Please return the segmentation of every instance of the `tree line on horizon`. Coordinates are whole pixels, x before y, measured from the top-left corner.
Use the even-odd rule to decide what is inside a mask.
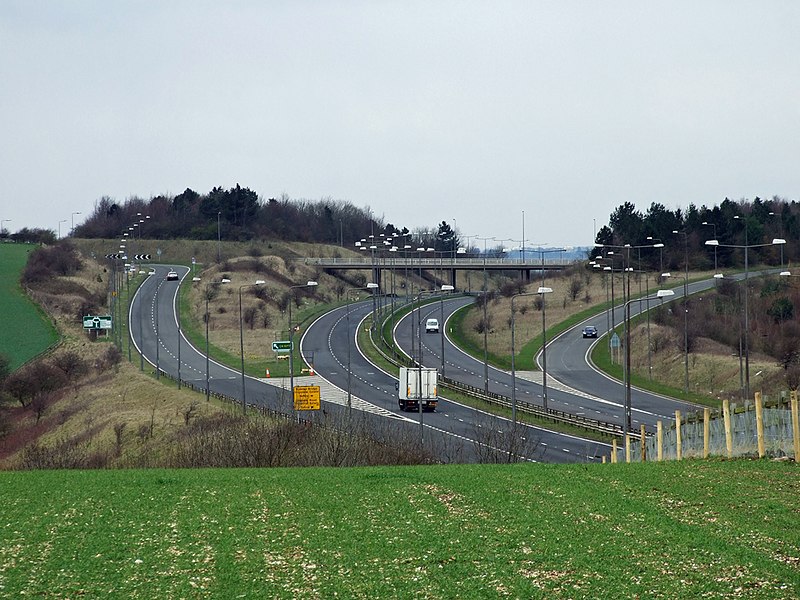
[[[239,241],[274,239],[346,246],[352,249],[357,244],[381,248],[385,239],[391,238],[398,247],[431,248],[439,252],[455,252],[463,243],[458,233],[446,220],[434,226],[400,227],[375,217],[369,207],[360,208],[347,201],[325,198],[316,201],[291,199],[285,193],[277,198],[264,199],[251,189],[237,185],[228,189],[216,187],[204,195],[188,188],[176,196],[158,195],[148,199],[134,197],[118,202],[107,196],[100,198],[84,222],[76,226],[72,236],[86,238],[116,238],[138,222],[138,235],[154,239],[201,239]],[[776,197],[733,200],[726,198],[718,205],[670,209],[654,201],[646,211],[639,211],[633,202],[624,202],[611,213],[608,223],[596,233],[595,244],[624,247],[628,244],[632,250],[621,252],[631,266],[651,269],[676,269],[687,265],[690,270],[714,268],[715,252],[705,241],[715,238],[720,242],[716,252],[717,268],[744,267],[743,246],[749,246],[749,263],[786,264],[799,256],[793,241],[800,238],[800,203]],[[53,244],[56,236],[50,229],[26,229],[13,233],[1,230],[0,237],[22,242]],[[770,245],[773,238],[785,239],[788,243],[781,247]],[[469,246],[467,254],[480,254],[482,249]],[[593,248],[588,254],[591,259],[604,251]],[[496,247],[487,250],[493,255],[500,255],[503,249]],[[656,244],[663,244],[663,248],[650,248]]]
[[[686,209],[669,210],[662,204],[654,203],[644,212],[637,210],[633,203],[625,202],[612,212],[608,224],[596,233],[595,244],[607,247],[592,249],[588,254],[593,258],[610,250],[625,257],[626,266],[670,270],[682,269],[688,264],[688,270],[712,270],[716,264],[718,269],[744,268],[744,254],[746,245],[749,265],[765,264],[784,265],[797,260],[799,251],[795,242],[800,236],[800,203],[775,197],[767,200],[757,197],[752,200],[743,199],[736,201],[725,198],[723,202],[712,207],[691,205]],[[715,258],[715,247],[705,243],[715,238],[718,242]],[[772,245],[774,239],[784,239],[786,244]],[[657,244],[663,244],[663,248],[653,248]]]
[[[356,242],[381,244],[383,239],[393,238],[397,244],[402,236],[409,245],[431,247],[438,251],[450,250],[458,240],[451,226],[444,222],[434,228],[418,227],[412,232],[406,227],[398,227],[374,216],[370,207],[360,208],[349,202],[327,198],[316,201],[291,199],[285,194],[277,198],[264,199],[251,189],[237,185],[229,189],[215,187],[205,195],[188,188],[176,196],[159,195],[146,200],[135,196],[120,203],[105,195],[96,202],[93,211],[84,222],[74,228],[73,236],[85,238],[115,238],[137,222],[141,228],[140,235],[156,239],[219,239],[227,241],[241,241],[269,239],[338,245],[354,248]]]

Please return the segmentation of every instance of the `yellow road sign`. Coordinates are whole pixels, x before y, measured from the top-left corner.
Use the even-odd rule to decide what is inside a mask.
[[[294,406],[294,410],[320,410],[320,386],[295,386],[293,392]]]

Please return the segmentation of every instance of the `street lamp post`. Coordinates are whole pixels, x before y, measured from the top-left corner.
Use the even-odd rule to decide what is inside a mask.
[[[782,217],[778,217],[779,219],[779,234],[782,238],[783,236]],[[781,257],[781,267],[783,267],[784,261],[784,252],[782,244],[780,249]],[[773,210],[768,213],[772,217],[776,216]],[[715,237],[716,240],[716,234]]]
[[[217,219],[218,239],[218,243],[217,247],[218,251],[217,262],[221,262],[221,230],[220,221],[221,211],[218,211]]]
[[[65,219],[61,219],[63,220],[59,220],[58,225],[58,239],[61,239],[61,223],[64,223],[68,221]]]
[[[542,350],[543,372],[543,407],[546,411],[548,407],[547,384],[547,374],[546,351],[547,340],[546,335],[545,302],[545,293],[552,293],[552,289],[544,286],[546,269],[545,268],[545,254],[550,253],[557,252],[561,253],[569,249],[568,247],[543,249],[539,249],[542,268],[542,283],[537,292],[541,296],[542,302]]]
[[[606,293],[606,322],[606,330],[609,334],[609,339],[610,337],[611,328],[610,321],[610,310],[611,304],[609,294],[609,289],[608,274],[604,272],[611,269],[609,267],[605,267],[595,261],[590,261],[590,263],[593,267],[595,269],[603,270],[606,277],[605,285]]]
[[[782,246],[786,244],[786,240],[782,238],[774,238],[771,243],[758,244],[748,245],[747,227],[745,223],[745,245],[725,244],[720,244],[718,240],[706,240],[705,245],[709,246],[735,248],[744,249],[745,269],[744,286],[745,284],[744,297],[744,347],[745,369],[745,398],[750,398],[749,357],[749,333],[748,296],[749,260],[748,249],[753,248],[764,247],[774,245],[778,245]],[[734,218],[738,217],[737,214]]]
[[[741,314],[738,323],[738,351],[739,373],[739,391],[740,397],[743,401],[746,397],[745,395],[743,357],[743,331],[742,318]],[[741,305],[742,300],[741,286],[737,285],[737,299]],[[715,280],[722,280],[727,278],[721,273],[717,273],[713,275]],[[741,284],[741,280],[730,278],[727,279],[737,284]]]
[[[82,214],[82,213],[78,211],[79,212],[72,212],[71,217],[71,225],[70,236],[74,235],[73,234],[74,228],[74,216]]]
[[[347,398],[348,418],[350,417],[352,405],[351,380],[352,373],[351,366],[351,354],[350,323],[350,314],[351,308],[350,293],[359,290],[372,290],[378,288],[378,284],[371,282],[362,287],[349,288],[346,292],[347,308],[346,314],[347,344]]]
[[[177,343],[177,386],[179,390],[181,387],[181,332],[180,309],[180,286],[183,281],[179,281],[176,296],[177,303],[175,306],[175,313],[178,330]]]
[[[716,224],[712,222],[704,221],[700,225],[707,226],[713,226],[713,240],[717,240]],[[718,273],[717,252],[717,246],[714,249],[714,274]]]
[[[684,240],[684,261],[685,265],[684,280],[683,304],[684,312],[684,393],[688,395],[689,389],[688,362],[688,233],[684,231],[673,230],[672,233],[678,235],[682,235]]]
[[[443,302],[444,296],[443,294],[440,298],[440,321],[439,325],[441,341],[441,373],[442,377],[445,377],[445,357],[444,324]],[[441,292],[450,292],[454,291],[454,286],[445,284],[441,286]]]
[[[436,294],[438,290],[422,290],[412,301],[412,307],[411,311],[412,323],[412,328],[415,320],[417,321],[417,379],[418,381],[417,386],[418,394],[422,394],[422,371],[423,365],[421,335],[422,324],[421,322],[422,308],[421,301],[424,296]],[[421,443],[424,442],[424,434],[423,405],[421,395],[418,399],[418,410],[419,414]],[[414,317],[414,311],[413,304],[420,300],[420,305],[417,311],[417,317]],[[452,291],[452,286],[446,285],[441,288],[442,291]],[[413,337],[412,339],[412,355],[413,353]],[[440,330],[442,325],[440,322]]]
[[[0,234],[1,236],[4,231],[4,227],[3,224],[7,222],[11,222],[13,220],[9,219],[0,219]]]
[[[483,277],[484,281],[483,288],[483,310],[484,356],[484,391],[489,392],[488,363],[488,316],[487,312],[488,298],[488,282],[486,266],[487,252],[487,241],[496,239],[493,237],[476,237],[476,239],[484,241],[483,262]]]
[[[160,355],[159,350],[160,346],[159,337],[159,307],[158,296],[162,282],[163,281],[159,281],[154,296],[155,318],[156,344],[156,374],[157,380],[160,380]]]
[[[610,262],[610,265],[602,266],[603,270],[610,273],[611,278],[610,293],[611,291],[610,308],[610,317],[611,325],[609,337],[609,345],[611,342],[611,338],[616,328],[616,324],[614,306],[615,302],[614,281],[614,260],[618,258],[625,258],[621,255],[616,255],[613,250],[607,252],[605,256],[599,255],[594,259],[597,261],[606,261]]]
[[[538,292],[528,292],[515,294],[511,298],[511,351],[512,401],[512,422],[515,426],[517,421],[516,379],[515,356],[515,301],[518,297],[540,295],[541,292],[537,291]]]
[[[543,402],[543,407],[546,411],[548,408],[547,383],[547,372],[546,349],[547,342],[546,333],[546,305],[545,294],[553,292],[552,288],[540,286],[537,291],[542,300],[542,350],[543,372],[543,381],[542,388],[543,392],[542,396]]]
[[[647,241],[653,242],[652,247],[659,248],[660,252],[659,251],[660,257],[660,271],[662,272],[664,271],[663,262],[663,251],[664,245],[660,238],[655,238],[652,236],[647,236]]]
[[[243,413],[246,413],[246,395],[245,372],[244,356],[243,335],[242,295],[242,290],[245,288],[259,286],[265,284],[265,280],[257,280],[255,283],[242,285],[238,287],[239,301],[240,340],[241,368],[242,398],[242,405]]]
[[[294,403],[294,379],[293,356],[294,352],[293,343],[294,326],[292,324],[292,317],[291,317],[293,297],[292,290],[297,289],[317,286],[318,282],[309,280],[306,284],[297,285],[289,287],[290,294],[288,310],[289,325],[290,359],[290,387],[292,398],[292,403]]]
[[[205,312],[204,316],[205,324],[205,351],[205,376],[206,398],[210,402],[209,351],[209,323],[210,319],[209,308],[209,304],[211,293],[211,286],[215,287],[222,284],[230,283],[230,279],[224,278],[218,281],[209,282],[205,287]]]
[[[625,304],[625,352],[626,356],[625,361],[625,385],[624,408],[624,434],[627,438],[631,429],[631,361],[630,322],[630,305],[639,299],[630,299]],[[657,299],[662,299],[674,295],[673,290],[658,290],[655,296],[648,296],[646,300]]]

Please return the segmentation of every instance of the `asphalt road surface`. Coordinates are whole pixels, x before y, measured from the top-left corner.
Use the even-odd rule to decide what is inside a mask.
[[[502,460],[509,452],[526,460],[552,462],[576,462],[597,461],[610,450],[606,445],[533,427],[521,426],[514,432],[509,421],[444,400],[435,413],[401,413],[397,404],[396,379],[377,369],[359,352],[354,343],[356,328],[373,307],[371,302],[351,304],[348,327],[347,306],[322,316],[309,327],[300,341],[304,357],[313,357],[315,377],[295,377],[295,385],[315,384],[321,387],[323,410],[296,414],[308,420],[330,421],[357,420],[384,434],[405,436],[417,440],[443,462],[472,462],[489,459]],[[142,350],[146,360],[164,374],[205,391],[207,379],[210,391],[228,396],[248,405],[262,406],[286,414],[293,414],[287,380],[242,378],[241,372],[207,359],[204,348],[194,348],[179,331],[177,311],[178,282],[165,280],[167,272],[173,268],[183,280],[189,271],[186,267],[158,265],[137,290],[131,305],[129,317],[133,343]],[[345,367],[351,365],[350,377]]]

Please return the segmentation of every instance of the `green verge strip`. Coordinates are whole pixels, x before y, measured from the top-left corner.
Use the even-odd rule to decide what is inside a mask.
[[[182,331],[187,339],[201,352],[205,352],[206,343],[205,332],[205,322],[193,316],[189,297],[191,282],[181,282],[180,291],[180,319]],[[344,304],[338,303],[314,304],[303,308],[293,314],[293,321],[302,329],[294,334],[294,354],[293,358],[295,377],[302,376],[301,369],[303,365],[299,350],[299,341],[304,327],[319,316]],[[289,377],[289,361],[264,358],[256,359],[245,357],[245,374],[255,377],[264,377],[266,369],[269,369],[271,377]],[[236,370],[241,370],[241,355],[227,351],[209,343],[209,357],[217,362]]]

